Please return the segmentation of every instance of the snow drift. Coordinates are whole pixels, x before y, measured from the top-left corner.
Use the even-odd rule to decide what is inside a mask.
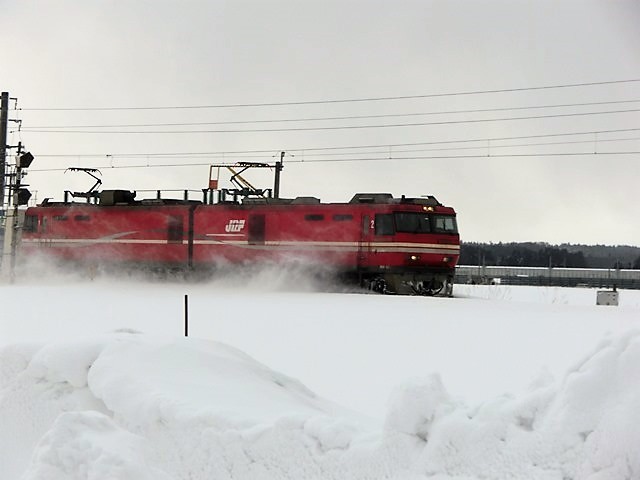
[[[30,480],[103,479],[307,479],[333,478],[466,479],[486,478],[618,480],[640,478],[640,432],[640,387],[634,379],[640,378],[640,332],[635,330],[608,338],[556,382],[542,375],[525,395],[503,397],[472,407],[452,398],[437,374],[399,386],[391,397],[385,423],[381,429],[352,412],[314,394],[297,381],[272,370],[230,346],[205,340],[158,338],[132,332],[118,332],[80,341],[9,345],[0,349],[0,463],[3,467],[2,478]]]

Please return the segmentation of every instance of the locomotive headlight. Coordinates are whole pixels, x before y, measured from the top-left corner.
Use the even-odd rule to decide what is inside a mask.
[[[433,212],[434,210],[435,209],[431,206],[424,206],[423,209],[424,211]]]
[[[451,258],[449,257],[444,256],[442,261],[446,263],[450,262],[451,260]]]
[[[412,255],[409,257],[411,261],[416,261],[420,259],[421,258],[417,255]]]

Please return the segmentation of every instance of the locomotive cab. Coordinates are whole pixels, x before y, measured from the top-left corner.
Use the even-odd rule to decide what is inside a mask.
[[[362,256],[364,283],[374,290],[389,293],[432,295],[442,292],[447,295],[451,295],[454,272],[459,256],[459,236],[455,212],[452,208],[443,206],[432,196],[424,198],[404,198],[396,199],[385,194],[361,194],[355,197],[361,204],[363,199],[377,199],[379,203],[373,205],[370,227],[363,238],[365,247]]]

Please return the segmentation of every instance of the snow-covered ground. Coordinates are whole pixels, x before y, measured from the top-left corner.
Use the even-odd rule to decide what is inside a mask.
[[[2,479],[236,479],[279,478],[526,479],[640,479],[640,382],[640,291],[620,291],[620,307],[597,307],[595,290],[581,289],[456,285],[456,299],[310,292],[303,281],[287,282],[277,276],[266,274],[234,285],[63,279],[0,284],[0,462]],[[190,337],[183,338],[184,294],[189,296]]]

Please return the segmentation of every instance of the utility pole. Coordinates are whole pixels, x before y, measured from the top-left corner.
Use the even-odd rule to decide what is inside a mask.
[[[12,187],[13,197],[12,201],[13,205],[13,210],[11,226],[10,259],[10,283],[14,283],[15,279],[15,272],[18,237],[20,225],[19,224],[19,207],[20,203],[18,197],[21,186],[22,167],[19,159],[16,163],[16,175]],[[19,141],[17,148],[17,155],[19,158],[22,154],[22,143]]]
[[[0,111],[0,225],[4,223],[3,220],[5,216],[4,206],[5,202],[6,166],[7,137],[8,123],[9,97],[9,92],[1,92]]]
[[[0,234],[0,274],[4,274],[7,268],[10,267],[9,278],[13,281],[15,274],[16,256],[19,237],[19,231],[21,227],[19,223],[19,206],[27,204],[32,193],[21,182],[23,174],[23,169],[27,169],[35,157],[29,152],[23,153],[23,147],[20,141],[17,146],[11,146],[7,144],[9,103],[11,99],[8,92],[2,92],[0,98]],[[8,173],[7,150],[17,147],[17,153],[15,165],[15,173]],[[8,255],[10,262],[6,262]],[[13,209],[9,208],[12,204]]]
[[[5,255],[5,251],[4,247],[6,231],[5,192],[6,178],[6,163],[7,141],[8,118],[9,96],[9,92],[2,92],[0,103],[0,273],[2,270],[2,266]]]
[[[20,141],[17,146],[8,146],[5,148],[17,148],[17,153],[15,167],[15,173],[10,175],[12,179],[8,184],[11,195],[8,196],[14,209],[8,209],[4,216],[5,220],[3,246],[2,253],[3,261],[0,266],[4,272],[9,266],[9,279],[12,284],[15,278],[15,270],[19,237],[22,226],[20,224],[20,213],[19,206],[27,205],[32,193],[22,183],[23,170],[29,167],[34,158],[32,154],[28,152],[23,153],[23,146]],[[4,263],[9,255],[9,264]]]

